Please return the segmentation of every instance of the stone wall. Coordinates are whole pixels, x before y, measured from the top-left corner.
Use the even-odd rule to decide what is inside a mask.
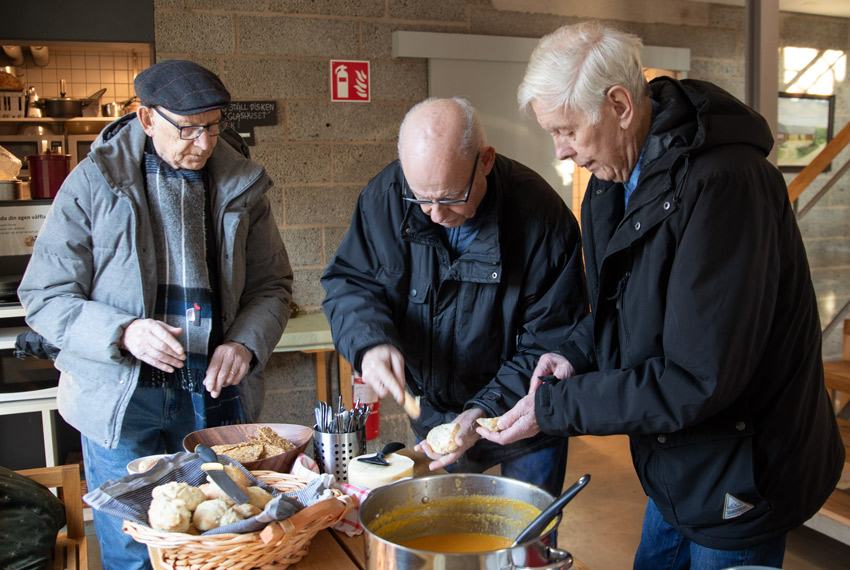
[[[280,229],[295,268],[295,301],[306,311],[319,311],[323,293],[318,279],[345,232],[358,192],[384,165],[395,159],[395,138],[400,119],[411,105],[427,96],[427,62],[420,60],[391,58],[391,33],[404,30],[526,37],[539,37],[562,25],[590,18],[602,18],[641,36],[646,44],[690,48],[692,59],[690,77],[714,81],[742,99],[744,95],[745,16],[742,7],[677,0],[601,0],[593,3],[582,0],[419,0],[156,0],[156,58],[190,58],[218,72],[237,100],[275,99],[278,103],[278,125],[257,128],[253,157],[267,168],[276,183],[271,195]],[[850,297],[850,176],[800,223],[809,253],[824,324]],[[313,355],[295,353],[275,355],[269,365],[269,385],[264,420],[310,424],[315,400]],[[850,50],[850,20],[782,14],[780,45]],[[369,104],[329,103],[329,59],[358,59],[371,61],[372,100]],[[404,416],[394,402],[383,400],[382,437],[369,448],[392,439],[413,443]],[[846,78],[836,86],[836,131],[850,120],[850,84]],[[826,344],[825,355],[838,355],[836,335]],[[839,167],[850,155],[846,150],[836,163]]]

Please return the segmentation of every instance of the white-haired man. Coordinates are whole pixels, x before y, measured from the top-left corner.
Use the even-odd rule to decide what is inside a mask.
[[[745,564],[782,565],[786,533],[812,516],[828,497],[840,475],[845,455],[823,383],[820,322],[804,248],[782,175],[765,159],[774,140],[764,119],[717,86],[702,82],[661,77],[648,84],[641,71],[639,38],[593,23],[586,23],[560,29],[539,41],[519,90],[519,106],[532,108],[540,125],[553,136],[558,159],[570,159],[593,172],[582,206],[582,229],[591,313],[562,340],[557,352],[542,356],[533,374],[533,392],[500,420],[501,433],[478,432],[492,441],[506,443],[537,434],[629,434],[636,471],[649,498],[634,568],[642,570],[679,569],[712,570]]]
[[[417,447],[433,458],[432,469],[443,467],[461,472],[481,472],[499,463],[502,474],[541,486],[552,494],[561,493],[568,441],[544,434],[519,444],[502,447],[480,439],[474,428],[479,417],[501,415],[528,392],[530,376],[539,355],[555,347],[555,342],[586,310],[578,224],[561,199],[537,173],[497,152],[487,142],[475,109],[464,99],[432,99],[412,107],[401,125],[398,144],[399,158],[372,179],[361,193],[348,231],[321,280],[327,294],[323,304],[337,347],[381,397],[389,394],[401,404],[405,386],[421,398],[421,416],[410,423],[419,440],[424,440],[432,427],[451,422],[458,424],[457,451],[440,455],[424,441]]]

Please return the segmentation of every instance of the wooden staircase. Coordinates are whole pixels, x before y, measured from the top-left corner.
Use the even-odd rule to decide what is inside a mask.
[[[825,385],[833,400],[837,420],[845,448],[845,468],[842,478],[837,487],[815,517],[809,520],[806,525],[846,544],[850,544],[850,318],[844,322],[841,360],[824,362]]]
[[[824,363],[825,385],[831,395],[836,413],[836,417],[844,444],[846,455],[844,473],[836,489],[816,515],[804,524],[846,544],[850,544],[850,320],[844,320],[842,341],[842,356],[840,360]],[[792,202],[796,201],[815,179],[824,172],[841,151],[850,144],[850,123],[848,123],[826,146],[788,185],[789,198]],[[805,205],[797,209],[797,218],[802,218],[817,202],[850,168],[850,160],[842,166],[837,167],[833,175]],[[834,315],[822,332],[825,339],[850,310],[850,301]]]

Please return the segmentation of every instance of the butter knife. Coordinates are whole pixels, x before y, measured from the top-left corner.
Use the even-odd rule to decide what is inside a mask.
[[[218,486],[224,491],[227,496],[237,504],[243,504],[249,502],[250,499],[243,489],[234,481],[230,477],[224,469],[224,465],[218,461],[217,455],[210,447],[202,445],[197,445],[195,451],[204,462],[201,467]]]

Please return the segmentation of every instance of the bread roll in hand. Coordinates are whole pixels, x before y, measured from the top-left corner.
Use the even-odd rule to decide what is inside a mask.
[[[430,430],[427,436],[426,441],[434,452],[445,455],[453,452],[457,450],[458,446],[455,440],[457,434],[460,426],[456,423],[449,423],[436,426]]]

